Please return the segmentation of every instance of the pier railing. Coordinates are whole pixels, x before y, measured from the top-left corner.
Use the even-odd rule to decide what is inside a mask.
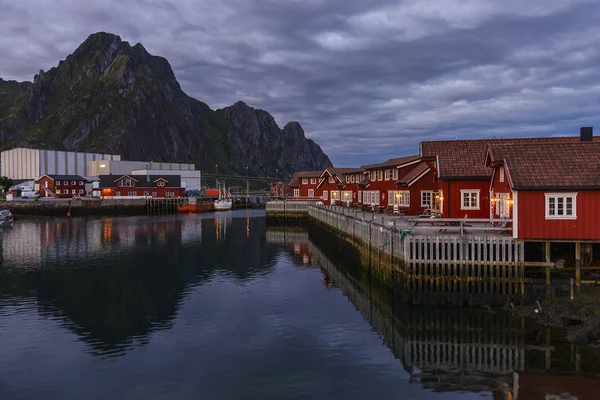
[[[266,210],[267,214],[275,215],[280,214],[307,214],[309,206],[316,203],[313,201],[270,201],[266,203]]]

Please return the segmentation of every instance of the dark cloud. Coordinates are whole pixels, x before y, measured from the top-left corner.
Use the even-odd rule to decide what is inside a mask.
[[[6,79],[30,80],[39,69],[48,69],[72,52],[91,32],[110,31],[133,43],[140,42],[152,53],[168,58],[184,90],[216,109],[241,100],[272,113],[280,125],[292,119],[301,122],[308,136],[316,140],[338,165],[357,165],[415,152],[421,139],[473,138],[497,136],[523,136],[577,133],[578,126],[592,124],[600,103],[600,48],[598,44],[600,4],[592,0],[407,0],[403,1],[291,0],[132,0],[128,1],[28,0],[0,0],[0,76]]]

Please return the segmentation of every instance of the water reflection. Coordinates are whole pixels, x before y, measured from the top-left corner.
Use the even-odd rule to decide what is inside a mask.
[[[335,290],[341,290],[380,336],[382,340],[410,375],[409,382],[437,392],[462,392],[491,393],[494,399],[594,399],[600,388],[600,382],[596,376],[600,371],[599,359],[600,353],[597,349],[584,348],[566,343],[562,332],[539,326],[500,310],[478,307],[467,308],[413,305],[405,302],[405,296],[398,297],[366,275],[363,268],[344,257],[339,257],[340,249],[334,249],[326,243],[315,244],[309,240],[308,232],[268,228],[267,240],[284,245],[296,260],[308,259],[323,272],[323,286]]]
[[[93,354],[119,355],[145,341],[152,331],[169,329],[188,290],[222,273],[231,274],[237,279],[245,280],[258,273],[265,273],[273,265],[278,248],[266,246],[264,234],[264,218],[253,218],[250,211],[213,219],[193,216],[149,219],[145,218],[69,219],[30,221],[15,224],[14,228],[1,231],[0,242],[3,248],[0,271],[0,298],[34,300],[43,315],[56,319],[91,345]],[[251,235],[252,230],[263,234]]]

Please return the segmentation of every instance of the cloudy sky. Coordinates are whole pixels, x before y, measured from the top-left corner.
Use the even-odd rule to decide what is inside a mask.
[[[0,78],[30,81],[39,69],[49,69],[74,50],[91,33],[106,30],[132,43],[141,42],[149,52],[168,58],[184,91],[217,109],[241,100],[272,113],[280,125],[290,120],[300,121],[308,136],[318,142],[336,165],[357,165],[416,152],[421,139],[440,139],[577,134],[579,126],[594,125],[600,104],[600,1],[594,0],[157,0],[0,0]]]

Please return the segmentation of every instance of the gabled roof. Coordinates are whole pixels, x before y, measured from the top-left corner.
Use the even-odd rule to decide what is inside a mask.
[[[361,187],[367,187],[370,183],[370,179],[367,175],[363,180],[360,181],[357,185]]]
[[[62,175],[46,174],[39,178],[48,177],[53,180],[56,181],[81,181],[88,182],[87,180],[79,175]]]
[[[136,188],[156,188],[156,181],[163,180],[166,182],[165,187],[170,188],[181,188],[181,175],[137,175],[125,174],[123,175],[99,175],[99,188],[112,188],[117,187],[116,182],[124,177],[129,177],[136,181]]]
[[[364,171],[359,168],[335,168],[331,167],[333,168],[328,168],[324,170],[320,177],[322,178],[326,173],[338,180],[340,183],[344,183],[343,175],[351,174],[356,173],[361,173]],[[326,180],[322,180],[317,187],[320,187]]]
[[[399,186],[410,186],[416,182],[421,178],[431,171],[430,166],[425,162],[421,162],[419,165],[407,174],[399,179],[395,184]]]
[[[515,143],[493,144],[489,145],[486,155],[486,165],[504,165],[512,188],[518,190],[525,190],[544,189],[549,190],[592,189],[600,189],[600,141],[588,142],[582,142],[578,141],[565,142],[555,141],[545,143]]]
[[[371,164],[362,166],[361,169],[366,170],[375,169],[379,169],[393,167],[399,167],[405,164],[411,163],[419,160],[419,155],[413,155],[397,158],[393,158],[381,163],[375,164]]]
[[[566,143],[580,142],[580,136],[564,136],[562,137],[528,138],[493,139],[465,140],[435,141],[423,141],[420,145],[420,154],[422,158],[437,159],[439,165],[437,165],[439,178],[443,180],[460,179],[490,179],[492,170],[486,167],[483,161],[488,145],[499,144],[510,144],[514,143],[521,144]],[[594,137],[594,143],[600,142],[600,137]]]
[[[319,178],[321,175],[323,171],[299,171],[294,173],[291,180],[288,185],[290,187],[298,187],[301,183],[301,179],[306,178]]]

